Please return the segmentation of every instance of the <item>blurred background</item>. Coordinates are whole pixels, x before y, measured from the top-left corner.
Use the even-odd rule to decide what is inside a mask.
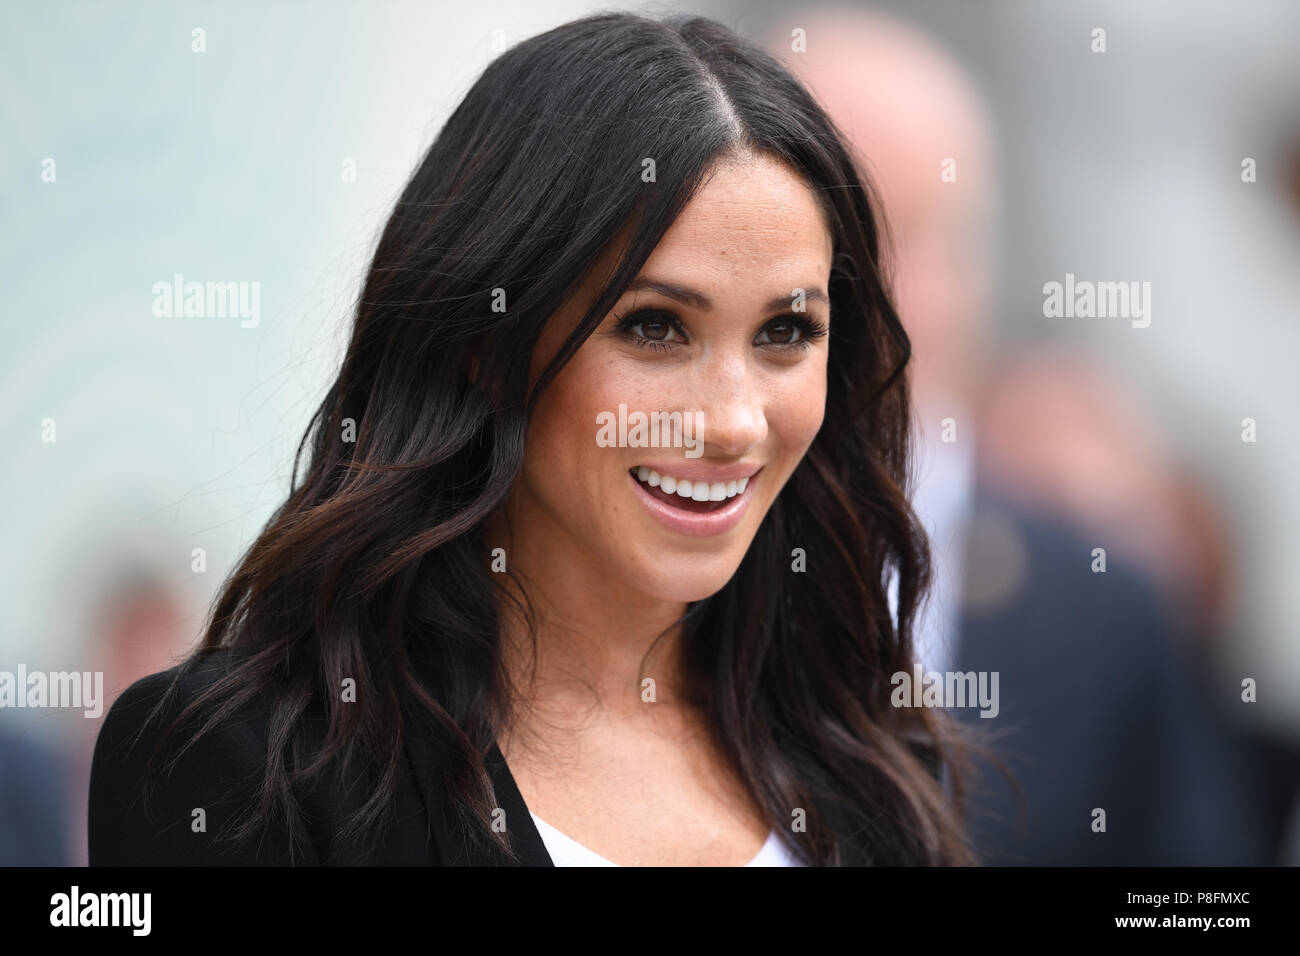
[[[442,122],[489,61],[512,43],[597,9],[703,13],[764,44],[802,78],[841,128],[884,201],[897,299],[915,346],[916,504],[934,543],[939,581],[922,623],[918,656],[927,668],[998,671],[1002,706],[993,721],[953,709],[989,746],[968,783],[968,826],[984,862],[1016,864],[1300,863],[1300,495],[1300,446],[1292,431],[1300,386],[1291,368],[1300,340],[1300,6],[1289,2],[883,3],[818,6],[752,0],[685,4],[483,3],[151,3],[0,4],[0,304],[7,347],[0,356],[5,548],[0,553],[0,670],[103,672],[102,713],[132,680],[172,665],[195,641],[216,588],[286,492],[294,447],[339,358],[368,257],[392,202]],[[98,719],[76,709],[0,707],[0,865],[85,864],[85,791]],[[1137,282],[1144,311],[1087,317],[1049,315],[1047,284]],[[174,283],[236,283],[249,310],[189,317],[165,313]]]

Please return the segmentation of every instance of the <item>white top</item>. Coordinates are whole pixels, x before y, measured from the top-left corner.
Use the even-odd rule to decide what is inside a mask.
[[[531,816],[555,866],[615,866],[619,865],[597,854],[547,823],[530,811]],[[787,850],[773,829],[765,843],[754,858],[745,866],[803,866]]]

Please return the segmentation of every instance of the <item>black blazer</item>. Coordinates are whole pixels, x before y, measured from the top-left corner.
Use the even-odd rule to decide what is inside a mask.
[[[343,789],[319,784],[314,792],[302,795],[305,827],[274,827],[256,848],[231,850],[228,842],[215,843],[220,830],[255,794],[265,767],[270,709],[251,706],[240,718],[210,731],[185,753],[170,776],[158,784],[147,818],[142,808],[139,791],[146,763],[164,727],[229,665],[228,652],[215,652],[184,677],[162,720],[144,721],[181,668],[177,667],[143,678],[124,691],[107,713],[94,750],[88,809],[89,865],[490,865],[496,863],[463,837],[436,790],[440,747],[418,721],[407,721],[396,801],[390,823],[371,847],[331,840],[342,818],[361,804],[360,788]],[[485,759],[511,840],[523,866],[554,866],[500,750],[494,745]],[[839,842],[843,865],[871,865],[872,849],[848,837],[840,813],[819,803],[818,809]],[[197,725],[186,725],[172,740],[188,740]],[[204,829],[194,832],[199,807],[206,817]],[[324,720],[316,719],[313,732],[323,740]]]

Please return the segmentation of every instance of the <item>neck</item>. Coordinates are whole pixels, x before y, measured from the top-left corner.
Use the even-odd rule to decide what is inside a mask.
[[[566,724],[579,719],[629,720],[682,703],[681,625],[686,603],[660,600],[606,576],[595,557],[578,548],[561,527],[534,514],[524,520],[516,513],[508,523],[499,514],[488,532],[488,548],[504,548],[509,572],[500,576],[506,594],[501,617],[503,658],[510,681],[516,722],[531,724],[538,722]],[[536,655],[530,629],[521,608],[532,609]],[[661,706],[647,709],[649,699]]]

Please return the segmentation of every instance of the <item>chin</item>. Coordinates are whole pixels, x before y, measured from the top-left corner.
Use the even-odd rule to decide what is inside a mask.
[[[638,589],[656,599],[669,602],[696,602],[709,597],[721,590],[731,580],[745,555],[691,555],[679,553],[673,554],[661,554],[655,558],[653,569],[643,568],[636,571],[633,580],[640,581]]]

